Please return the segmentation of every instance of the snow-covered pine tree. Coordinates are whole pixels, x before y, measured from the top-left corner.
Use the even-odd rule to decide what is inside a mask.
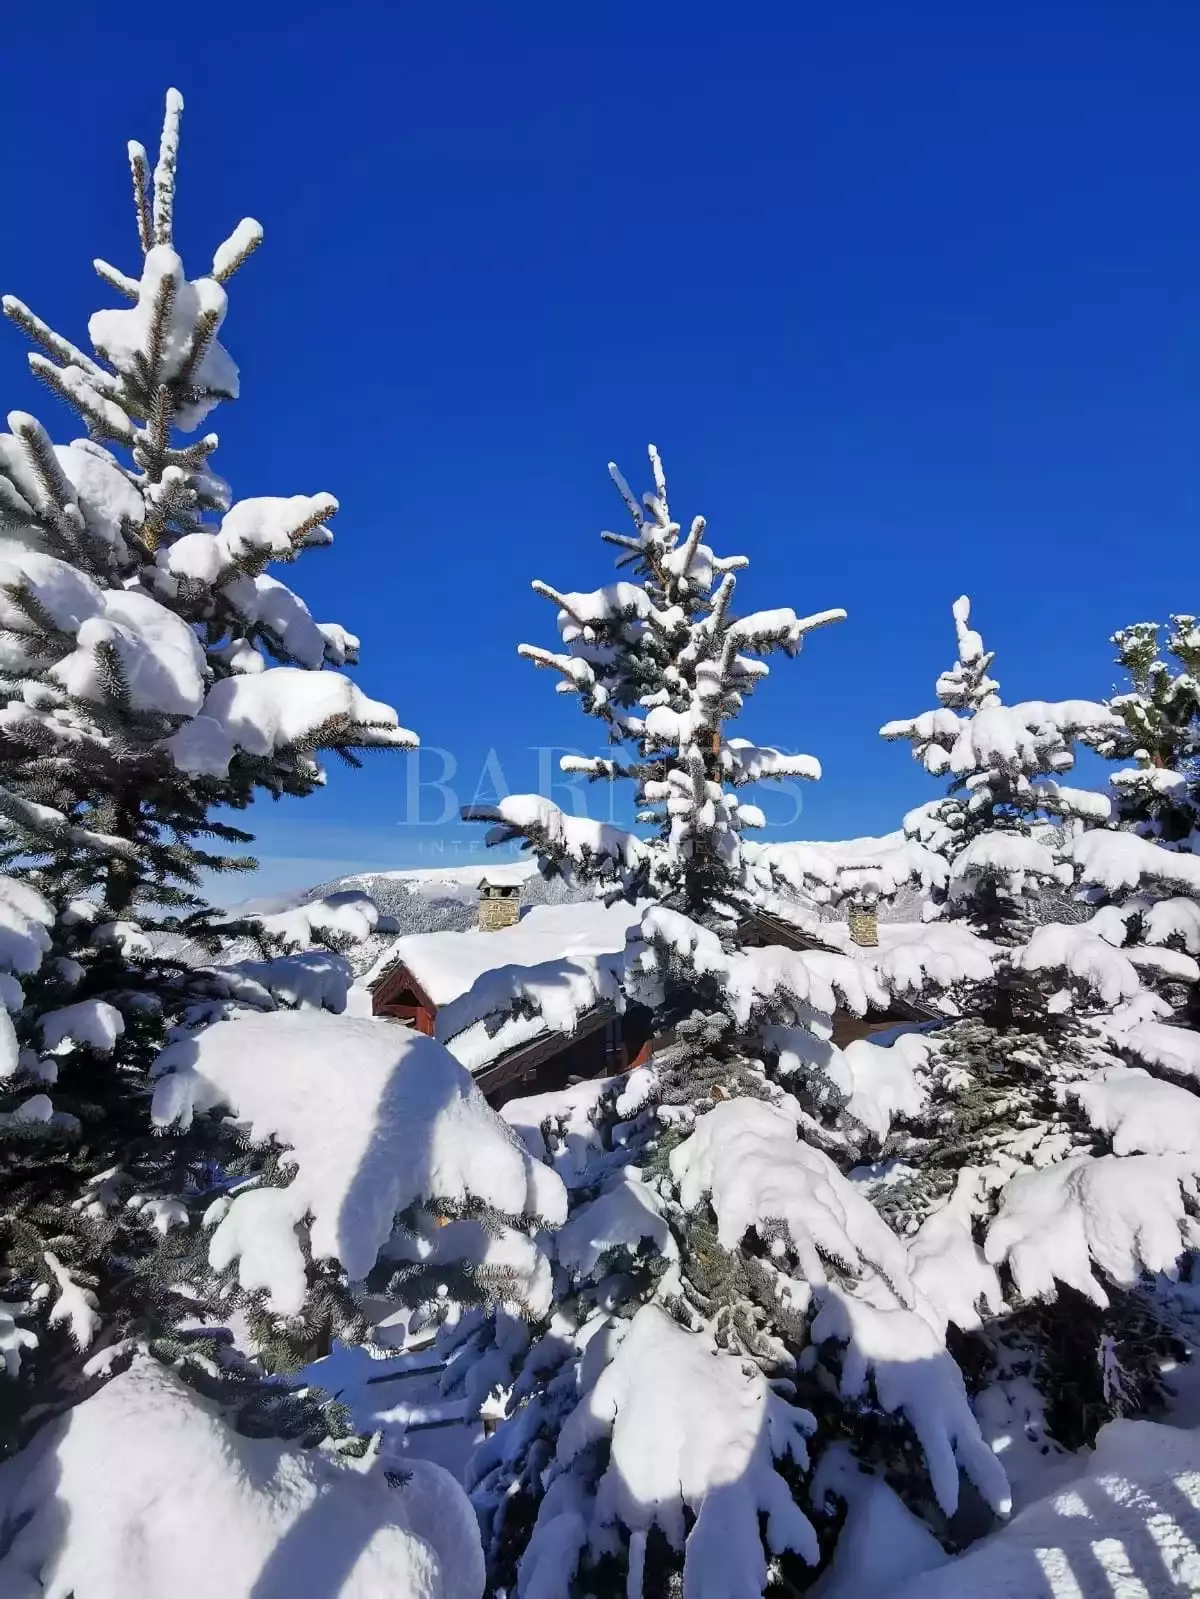
[[[1126,763],[1110,779],[1116,823],[1121,830],[1167,850],[1170,879],[1143,895],[1138,886],[1144,875],[1152,886],[1163,860],[1132,840],[1104,848],[1124,851],[1118,889],[1127,914],[1138,917],[1134,931],[1139,941],[1200,957],[1200,874],[1193,870],[1200,830],[1200,627],[1191,615],[1172,616],[1161,655],[1162,630],[1156,623],[1138,623],[1117,632],[1110,641],[1117,647],[1117,663],[1129,677],[1129,687],[1108,701],[1123,725],[1095,743],[1100,755]],[[1159,993],[1192,1031],[1200,1025],[1200,991],[1192,984],[1183,992],[1162,986]],[[1194,1061],[1186,1075],[1200,1077],[1200,1054],[1182,1037],[1175,1048]],[[1097,885],[1096,896],[1106,894],[1105,885]]]
[[[172,242],[182,98],[170,90],[154,174],[141,145],[129,145],[140,268],[132,275],[97,261],[98,275],[128,306],[97,311],[89,321],[92,355],[59,334],[18,299],[4,298],[4,311],[38,346],[30,365],[88,434],[58,446],[34,416],[14,411],[0,440],[0,810],[8,824],[3,863],[18,891],[52,907],[46,950],[14,1007],[16,1057],[4,1060],[0,1104],[2,1296],[27,1308],[24,1330],[42,1341],[23,1356],[21,1408],[67,1391],[78,1366],[69,1348],[169,1326],[179,1304],[153,1246],[162,1233],[183,1223],[212,1178],[211,1153],[200,1140],[153,1136],[148,1072],[171,1021],[193,997],[199,981],[155,951],[154,932],[178,926],[205,933],[201,874],[251,865],[208,845],[249,843],[249,835],[219,819],[221,808],[243,809],[257,792],[307,794],[321,781],[318,752],[414,744],[389,707],[369,700],[336,667],[355,660],[358,641],[336,624],[316,624],[300,597],[265,569],[330,541],[327,522],[338,506],[328,494],[233,501],[209,464],[217,436],[195,434],[211,409],[238,392],[238,370],[220,342],[228,281],[261,241],[262,228],[247,219],[217,250],[208,274],[189,280]]]
[[[937,1033],[922,1085],[927,1100],[897,1147],[910,1176],[880,1189],[876,1201],[898,1226],[916,1231],[910,1245],[917,1282],[931,1304],[962,1331],[973,1330],[989,1310],[993,1357],[1011,1372],[1014,1340],[1024,1349],[1024,1365],[1048,1398],[1051,1428],[1069,1445],[1087,1438],[1106,1417],[1150,1398],[1161,1339],[1134,1293],[1145,1271],[1169,1270],[1193,1240],[1198,1100],[1183,1087],[1132,1073],[1119,1059],[1115,1034],[1160,1005],[1155,986],[1200,977],[1192,956],[1156,944],[1125,890],[1166,892],[1193,864],[1115,827],[1107,796],[1064,786],[1057,779],[1074,765],[1073,740],[1102,745],[1123,735],[1123,725],[1109,707],[1082,700],[1004,704],[965,597],[954,604],[959,659],[937,682],[939,709],[884,727],[883,737],[908,740],[928,772],[951,777],[949,796],[912,814],[912,832],[947,861],[945,889],[934,891],[935,919],[923,936],[880,951],[880,973],[889,985],[931,998],[957,1020]],[[1074,886],[1096,909],[1083,919],[1047,920],[1044,901]],[[1005,1322],[993,1318],[1005,1301],[1024,1310]]]
[[[857,1155],[784,1090],[777,1063],[828,1059],[832,1011],[886,999],[869,965],[838,954],[749,946],[746,923],[764,892],[742,840],[763,814],[739,797],[745,785],[770,777],[819,777],[817,762],[731,736],[728,726],[769,669],[761,658],[775,648],[794,655],[810,630],[843,617],[834,610],[803,618],[784,608],[738,616],[732,599],[744,557],[718,558],[698,517],[685,535],[671,516],[660,458],[651,450],[655,489],[639,503],[613,467],[634,531],[603,536],[620,549],[631,578],[589,593],[534,586],[556,606],[563,650],[520,647],[606,727],[611,754],[563,765],[601,780],[632,780],[645,835],[568,814],[540,796],[511,796],[467,814],[493,823],[490,842],[524,839],[543,866],[639,906],[641,919],[626,954],[623,994],[652,1012],[652,1061],[612,1084],[568,1090],[557,1105],[504,1111],[572,1182],[572,1211],[557,1237],[556,1305],[548,1327],[515,1375],[504,1420],[472,1469],[494,1588],[529,1599],[588,1594],[714,1593],[749,1596],[804,1581],[837,1538],[831,1498],[804,1482],[810,1451],[849,1437],[863,1460],[909,1458],[914,1501],[938,1520],[956,1509],[961,1465],[993,1506],[1005,1503],[1004,1475],[982,1441],[941,1331],[922,1315],[904,1247],[843,1171]],[[536,981],[513,1004],[538,1007]]]
[[[1186,849],[1193,849],[1200,818],[1200,628],[1194,615],[1172,615],[1165,643],[1166,660],[1160,652],[1162,630],[1157,623],[1141,622],[1120,630],[1111,639],[1117,650],[1117,663],[1129,677],[1130,687],[1108,701],[1121,720],[1124,732],[1115,732],[1099,746],[1101,753],[1112,759],[1133,759],[1136,765],[1113,776],[1119,822],[1141,834]]]

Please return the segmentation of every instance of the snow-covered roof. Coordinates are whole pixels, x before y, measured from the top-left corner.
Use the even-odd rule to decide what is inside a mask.
[[[507,968],[540,967],[550,962],[619,953],[624,949],[626,929],[637,921],[637,913],[623,901],[609,908],[596,900],[572,904],[534,906],[512,927],[491,931],[472,930],[411,934],[398,937],[362,981],[369,987],[397,964],[403,964],[433,1004],[441,1008],[466,995],[485,975]]]
[[[404,935],[396,939],[362,982],[373,987],[385,973],[402,964],[437,1009],[434,1033],[469,1070],[478,1071],[509,1051],[548,1033],[572,1033],[582,1017],[601,1003],[615,1001],[627,930],[638,922],[641,909],[620,901],[609,908],[598,901],[534,906],[512,928]]]

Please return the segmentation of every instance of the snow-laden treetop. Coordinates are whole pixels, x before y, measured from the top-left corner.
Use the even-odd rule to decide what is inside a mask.
[[[608,468],[631,516],[633,532],[600,535],[622,552],[617,565],[629,568],[633,579],[585,592],[565,592],[537,580],[532,587],[556,605],[561,650],[521,644],[521,655],[561,676],[560,692],[577,694],[586,713],[602,721],[618,754],[591,759],[563,758],[563,768],[601,779],[631,778],[637,784],[638,820],[656,827],[650,839],[567,813],[538,796],[510,796],[493,807],[471,808],[468,817],[496,822],[490,842],[522,836],[548,860],[581,876],[618,883],[629,898],[683,889],[687,902],[700,904],[703,884],[735,893],[749,882],[740,842],[743,830],[764,825],[759,807],[740,803],[735,790],[764,778],[819,778],[818,761],[727,736],[726,727],[769,670],[762,657],[777,649],[794,656],[811,630],[846,617],[842,609],[828,609],[803,617],[785,606],[738,616],[733,605],[738,571],[749,565],[746,556],[719,556],[705,540],[705,519],[696,516],[686,534],[671,514],[661,459],[653,445],[649,451],[654,487],[639,502],[614,464]]]
[[[188,438],[218,404],[239,394],[239,369],[221,342],[230,279],[263,240],[260,224],[246,218],[218,248],[208,273],[189,279],[173,237],[182,98],[171,90],[154,172],[140,143],[128,146],[142,266],[135,276],[96,260],[98,276],[128,304],[99,310],[88,321],[92,355],[55,331],[19,299],[4,297],[3,310],[39,348],[28,357],[34,373],[84,422],[88,437],[58,446],[34,416],[14,411],[0,442],[0,665],[17,686],[0,712],[2,736],[41,755],[61,749],[69,758],[81,809],[106,786],[94,776],[115,755],[129,790],[184,777],[230,783],[244,796],[255,782],[277,791],[306,792],[321,778],[314,751],[416,743],[389,706],[372,701],[336,669],[357,661],[358,640],[339,624],[316,622],[303,599],[266,569],[328,542],[337,500],[327,493],[255,497],[234,502],[228,485],[209,469],[217,435]],[[133,825],[116,817],[104,831],[130,839]]]

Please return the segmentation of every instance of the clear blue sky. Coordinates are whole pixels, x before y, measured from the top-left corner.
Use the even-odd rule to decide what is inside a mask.
[[[224,340],[242,368],[243,399],[218,413],[219,465],[239,495],[329,490],[342,500],[333,549],[308,555],[291,576],[320,619],[340,620],[363,637],[360,683],[458,761],[466,799],[492,746],[513,789],[536,786],[538,744],[592,748],[593,725],[513,652],[519,639],[551,643],[554,619],[529,579],[588,589],[610,577],[597,529],[621,524],[604,463],[615,456],[640,488],[647,440],[662,448],[679,517],[704,512],[718,546],[751,555],[742,604],[846,605],[851,619],[775,670],[748,719],[751,734],[819,755],[827,772],[791,833],[827,837],[887,828],[933,788],[903,750],[877,739],[882,720],[928,706],[934,676],[951,658],[950,600],[966,589],[1010,696],[1101,695],[1113,684],[1107,635],[1125,621],[1197,608],[1200,466],[1200,10],[1190,4],[945,5],[383,4],[99,7],[61,0],[7,16],[0,74],[5,183],[0,282],[74,337],[103,293],[88,264],[98,254],[129,270],[136,261],[123,142],[155,139],[166,85],[186,95],[178,235],[193,273],[242,214],[265,223],[266,247],[234,282]],[[406,826],[406,756],[380,756],[309,801],[256,808],[264,891],[359,865],[419,864],[444,828]],[[24,373],[21,337],[0,337],[1,394],[66,436],[68,418]]]

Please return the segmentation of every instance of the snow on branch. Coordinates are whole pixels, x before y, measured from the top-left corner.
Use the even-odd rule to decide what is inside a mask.
[[[1135,996],[1142,988],[1136,966],[1130,958],[1130,952],[1117,949],[1094,931],[1089,923],[1062,924],[1049,923],[1035,929],[1027,944],[1009,957],[1013,968],[1028,972],[1060,972],[1089,990],[1107,1007],[1113,1007]]]
[[[399,726],[395,710],[364,695],[350,679],[332,671],[316,672],[294,667],[273,667],[256,674],[226,678],[210,688],[198,713],[163,744],[179,769],[192,775],[225,776],[238,750],[255,757],[272,757],[293,748],[380,747],[416,748],[418,735]]]
[[[815,1345],[830,1340],[842,1347],[839,1387],[844,1398],[864,1397],[870,1380],[880,1409],[906,1417],[923,1449],[935,1497],[946,1516],[958,1509],[960,1467],[977,1487],[987,1504],[1003,1515],[1012,1505],[1005,1471],[984,1440],[970,1405],[958,1365],[945,1348],[944,1335],[919,1313],[898,1302],[877,1278],[850,1292],[831,1286],[825,1293],[810,1332]]]
[[[984,1250],[989,1263],[1008,1267],[1019,1295],[1028,1300],[1055,1298],[1057,1281],[1067,1284],[1102,1308],[1110,1302],[1093,1265],[1115,1284],[1131,1288],[1144,1272],[1170,1272],[1185,1249],[1200,1246],[1200,1227],[1188,1214],[1188,1204],[1200,1200],[1196,1175],[1182,1159],[1142,1154],[1128,1157],[1079,1155],[1045,1169],[1019,1173],[1003,1188],[998,1214],[989,1227]]]
[[[1193,1170],[1200,1171],[1200,1095],[1154,1077],[1142,1069],[1114,1065],[1101,1070],[1089,1081],[1071,1085],[1066,1092],[1082,1106],[1092,1127],[1110,1137],[1114,1155],[1176,1155],[1188,1157]]]
[[[617,1250],[634,1256],[646,1245],[662,1260],[675,1260],[679,1252],[655,1192],[642,1181],[639,1168],[627,1165],[617,1172],[591,1201],[578,1207],[554,1237],[555,1258],[579,1281],[595,1277],[600,1269],[611,1270],[610,1259]]]
[[[554,862],[565,860],[590,870],[618,875],[635,871],[645,858],[647,845],[634,834],[609,824],[565,813],[551,801],[539,795],[509,795],[492,805],[467,806],[461,813],[464,821],[485,821],[494,823],[487,842],[498,844],[521,838]]]
[[[29,834],[37,841],[114,858],[137,859],[139,854],[137,845],[126,840],[69,823],[65,815],[52,807],[26,800],[6,789],[0,787],[0,815]]]
[[[777,1396],[760,1372],[716,1348],[707,1334],[686,1332],[656,1304],[644,1305],[631,1320],[614,1357],[562,1427],[548,1491],[521,1564],[521,1592],[528,1594],[564,1592],[586,1547],[596,1556],[610,1547],[614,1527],[629,1533],[628,1599],[651,1599],[644,1570],[647,1533],[656,1525],[683,1556],[684,1592],[730,1599],[753,1599],[767,1588],[767,1555],[791,1550],[811,1565],[819,1559],[816,1535],[773,1462],[788,1456],[803,1470],[808,1463],[805,1439],[817,1425],[812,1415]],[[593,1499],[582,1499],[570,1468],[603,1440],[608,1460]]]
[[[872,965],[832,951],[795,951],[779,944],[726,952],[716,933],[665,905],[653,904],[643,913],[637,937],[632,937],[627,950],[626,972],[631,995],[650,1005],[658,1003],[664,980],[674,963],[683,963],[699,979],[711,979],[715,987],[714,998],[739,1026],[746,1026],[758,1011],[775,1005],[794,1012],[806,1006],[830,1015],[842,1004],[860,1016],[873,1004],[886,1007],[888,997]]]
[[[1111,894],[1137,889],[1147,884],[1182,890],[1200,896],[1200,858],[1190,854],[1176,853],[1134,833],[1096,829],[1083,834],[1071,846],[1071,856],[1078,870],[1080,883],[1103,888]]]
[[[718,1222],[718,1239],[726,1250],[734,1251],[751,1228],[770,1239],[773,1223],[782,1226],[802,1279],[820,1289],[829,1282],[824,1261],[834,1261],[842,1270],[858,1274],[873,1267],[910,1303],[912,1294],[905,1248],[866,1198],[844,1178],[830,1159],[797,1137],[797,1116],[785,1108],[748,1097],[722,1102],[697,1119],[695,1129],[671,1154],[671,1167],[685,1210],[692,1211],[708,1196]]]
[[[565,1218],[565,1192],[557,1175],[533,1157],[488,1106],[469,1075],[439,1043],[381,1020],[331,1016],[323,1011],[238,1016],[169,1045],[160,1057],[152,1117],[157,1127],[187,1126],[194,1114],[224,1105],[248,1124],[253,1143],[274,1140],[292,1152],[297,1173],[288,1187],[247,1189],[221,1205],[210,1247],[210,1264],[219,1271],[237,1261],[242,1288],[263,1291],[280,1314],[299,1314],[306,1292],[305,1267],[295,1228],[308,1217],[314,1258],[338,1261],[353,1280],[370,1272],[399,1212],[434,1201],[455,1208],[477,1201],[508,1217],[557,1225]]]

